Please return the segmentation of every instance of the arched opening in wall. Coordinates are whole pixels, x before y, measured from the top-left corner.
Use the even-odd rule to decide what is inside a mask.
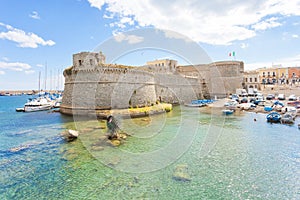
[[[254,88],[253,85],[250,85],[249,88]]]

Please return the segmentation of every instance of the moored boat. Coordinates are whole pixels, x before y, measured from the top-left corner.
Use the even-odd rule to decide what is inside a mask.
[[[222,112],[223,114],[228,115],[233,114],[234,110],[226,109],[224,110],[222,110]]]
[[[50,105],[34,105],[30,106],[24,106],[24,112],[31,112],[40,111],[49,110],[53,107]]]
[[[286,113],[282,116],[281,120],[281,123],[286,124],[293,124],[295,119],[295,115],[292,113]]]
[[[281,119],[281,115],[278,113],[276,112],[272,112],[266,116],[267,120],[267,122],[275,123],[279,123]]]

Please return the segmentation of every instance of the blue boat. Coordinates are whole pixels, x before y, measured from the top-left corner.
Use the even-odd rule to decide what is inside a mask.
[[[275,112],[270,112],[272,113],[268,114],[266,118],[267,118],[267,122],[276,123],[280,123],[281,119],[281,115],[279,113]]]
[[[222,110],[223,114],[228,115],[233,114],[234,110],[226,109],[227,110]]]
[[[270,106],[265,106],[264,108],[264,112],[265,111],[269,112],[273,110],[274,109]]]

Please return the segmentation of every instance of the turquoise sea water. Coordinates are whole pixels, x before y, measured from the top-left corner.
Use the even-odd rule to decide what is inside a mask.
[[[300,131],[297,127],[299,120],[292,126],[265,123],[265,115],[253,113],[242,113],[231,116],[223,116],[219,110],[213,111],[205,109],[200,112],[198,108],[175,107],[172,112],[141,119],[128,119],[120,120],[120,125],[124,131],[131,134],[119,147],[112,147],[106,144],[99,143],[99,139],[106,134],[105,122],[96,120],[82,121],[78,119],[51,112],[19,113],[15,112],[15,108],[23,105],[28,96],[14,96],[12,97],[0,97],[0,199],[300,199]],[[81,133],[80,138],[73,142],[67,144],[60,134],[67,129],[78,129]],[[184,166],[184,174],[189,177],[190,181],[180,181],[174,177],[178,166]]]

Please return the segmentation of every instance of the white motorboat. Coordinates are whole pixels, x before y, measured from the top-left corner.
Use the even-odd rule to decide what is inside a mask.
[[[50,105],[32,105],[28,106],[29,105],[25,106],[24,107],[24,112],[31,112],[40,111],[49,110],[53,107]]]
[[[32,112],[39,111],[50,110],[53,106],[53,101],[45,97],[39,97],[39,98],[31,100],[26,103],[25,102],[24,108],[24,112]]]

